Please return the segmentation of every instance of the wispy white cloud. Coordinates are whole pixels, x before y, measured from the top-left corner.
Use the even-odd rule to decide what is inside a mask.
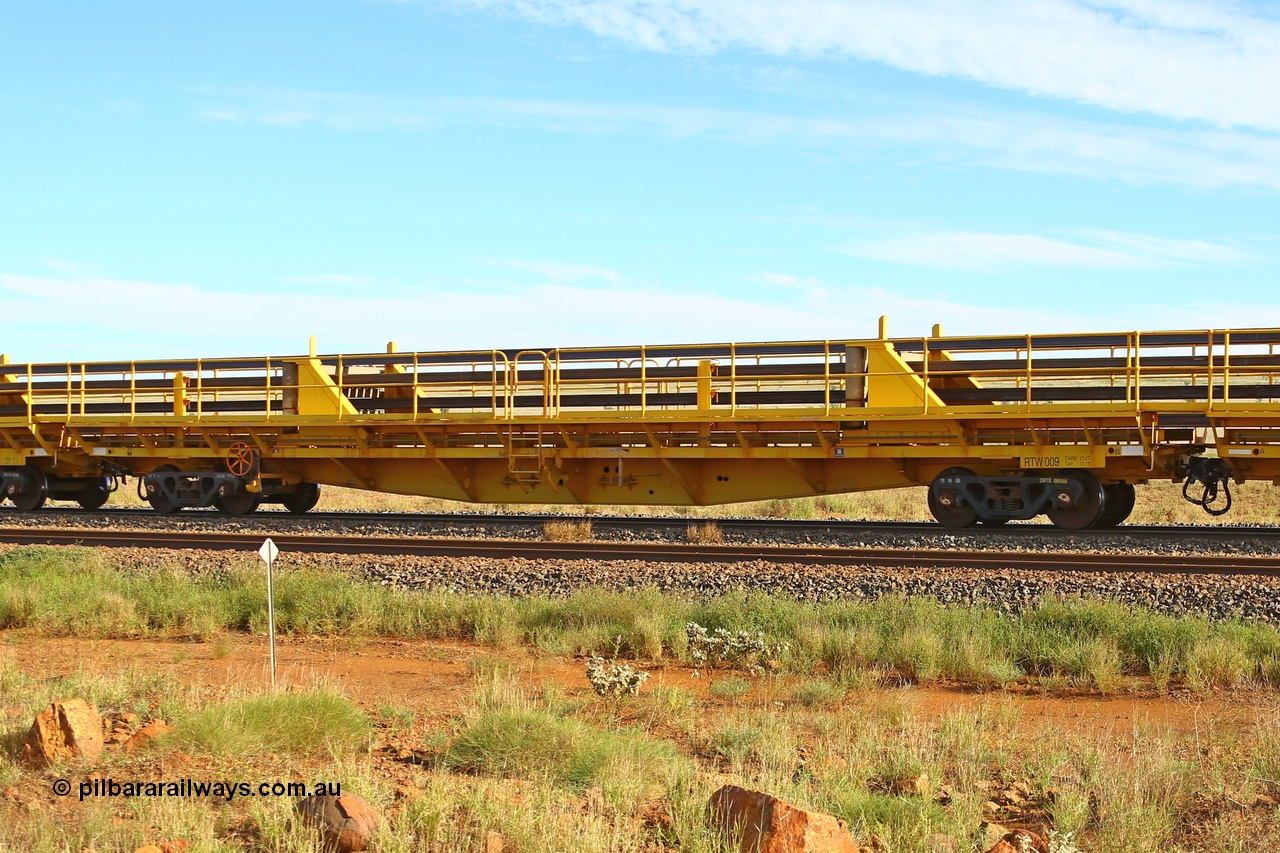
[[[645,49],[709,52],[738,47],[784,56],[847,56],[929,75],[966,78],[1001,88],[1178,119],[1198,119],[1222,126],[1280,130],[1280,100],[1274,96],[1274,82],[1280,78],[1280,20],[1237,3],[1200,0],[989,0],[966,4],[951,0],[791,0],[785,4],[770,0],[429,0],[455,8],[493,10],[552,25],[574,26]]]
[[[102,269],[96,265],[59,257],[50,257],[45,260],[45,266],[50,270],[59,273],[81,276],[100,274]]]
[[[557,282],[574,282],[584,280],[602,280],[615,282],[620,279],[619,273],[615,270],[599,266],[542,261],[504,258],[482,259],[483,264],[491,268],[531,273],[541,278]]]
[[[262,123],[280,127],[319,126],[337,130],[425,130],[451,124],[528,127],[550,131],[600,134],[636,132],[672,137],[709,137],[746,145],[779,145],[836,156],[856,158],[887,155],[895,158],[965,163],[1030,172],[1122,180],[1139,184],[1169,184],[1202,188],[1249,186],[1280,190],[1280,138],[1232,131],[1151,128],[1015,112],[961,110],[914,104],[855,118],[810,118],[750,111],[650,105],[488,98],[405,98],[280,90],[220,90],[204,92],[198,113],[207,120]]]
[[[341,287],[363,287],[371,285],[379,281],[376,277],[365,275],[355,275],[339,273],[318,273],[285,277],[281,279],[281,283]]]
[[[702,294],[693,289],[550,284],[516,290],[403,289],[397,294],[328,292],[300,298],[282,293],[230,293],[179,284],[78,277],[49,277],[0,274],[0,297],[14,314],[32,319],[7,333],[5,347],[15,360],[73,360],[162,357],[188,357],[303,352],[308,335],[317,335],[322,351],[374,352],[393,339],[405,350],[421,350],[799,339],[844,339],[874,336],[876,316],[888,313],[893,336],[925,335],[933,323],[943,323],[952,334],[999,334],[1085,330],[1280,326],[1280,306],[1232,304],[1222,301],[1172,306],[1110,302],[1103,306],[1063,310],[1062,306],[982,305],[961,300],[909,295],[878,288],[817,281],[802,275],[774,271],[775,282],[803,284],[782,299],[745,290],[735,295]],[[191,316],[197,316],[218,334],[205,341],[191,336]],[[244,323],[244,316],[271,317],[270,334],[264,339],[260,325]],[[133,333],[142,328],[149,330],[143,339]],[[626,310],[601,310],[621,303]]]
[[[991,270],[1041,265],[1049,266],[1130,270],[1167,268],[1192,264],[1223,265],[1257,260],[1255,256],[1228,245],[1199,240],[1173,239],[1108,231],[1090,231],[1073,240],[1029,234],[1009,234],[959,231],[926,231],[860,240],[838,250],[858,257],[899,264],[953,270]]]

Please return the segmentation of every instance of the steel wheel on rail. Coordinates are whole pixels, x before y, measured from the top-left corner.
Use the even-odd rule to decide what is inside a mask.
[[[154,511],[161,514],[173,514],[183,508],[169,500],[159,489],[144,496]],[[157,467],[153,472],[166,472],[179,470],[177,466],[169,464]],[[139,480],[139,488],[141,488],[141,480]]]
[[[31,465],[26,465],[22,470],[22,486],[9,496],[15,507],[22,512],[30,512],[40,509],[45,503],[48,498],[48,482],[45,474],[39,469]]]
[[[927,501],[931,513],[938,522],[947,528],[958,529],[971,527],[978,523],[979,517],[976,509],[961,500],[958,489],[944,485],[939,488],[939,481],[954,477],[964,477],[973,476],[973,471],[962,467],[953,467],[943,470],[929,487]]]
[[[228,496],[219,496],[214,498],[213,504],[216,509],[225,514],[236,516],[248,515],[256,510],[261,502],[262,494],[242,489]]]
[[[309,483],[299,483],[292,492],[282,496],[281,503],[291,514],[302,514],[314,508],[319,501],[321,490],[319,484]]]
[[[102,478],[76,497],[76,501],[84,510],[97,510],[106,503],[111,493],[111,481],[107,478]]]
[[[1132,512],[1136,501],[1136,489],[1133,484],[1125,483],[1104,484],[1105,500],[1105,505],[1101,516],[1095,526],[1101,528],[1112,528],[1124,522]]]
[[[1080,497],[1076,500],[1069,490],[1063,490],[1064,496],[1071,500],[1071,504],[1048,508],[1047,515],[1055,526],[1063,529],[1080,530],[1097,526],[1104,512],[1107,495],[1101,483],[1095,475],[1084,469],[1072,469],[1062,472],[1064,476],[1080,486]]]

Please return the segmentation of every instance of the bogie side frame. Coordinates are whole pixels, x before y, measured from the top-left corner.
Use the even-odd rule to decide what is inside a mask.
[[[48,497],[98,500],[103,485],[131,475],[175,506],[215,503],[234,513],[271,499],[306,509],[317,483],[491,503],[703,505],[933,484],[930,503],[944,524],[998,523],[1042,510],[1066,526],[1095,526],[1102,518],[1079,518],[1079,502],[1132,503],[1131,484],[1191,478],[1189,497],[1214,502],[1231,481],[1280,479],[1280,329],[1250,329],[979,337],[876,338],[866,340],[440,352],[316,355],[258,358],[0,365],[0,493],[30,509],[32,481],[42,479]]]

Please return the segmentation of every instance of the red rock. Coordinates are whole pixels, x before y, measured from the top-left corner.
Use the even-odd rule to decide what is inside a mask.
[[[805,810],[764,793],[727,785],[712,794],[708,809],[710,822],[732,846],[744,853],[858,853],[859,848],[844,824],[833,816]]]
[[[1004,840],[1000,840],[992,847],[985,853],[1021,853],[1017,849]]]
[[[381,825],[381,816],[364,798],[353,795],[331,796],[313,796],[299,800],[295,808],[306,822],[319,830],[325,849],[337,853],[355,853],[369,849],[374,836]]]
[[[928,796],[932,790],[931,780],[927,773],[918,776],[901,779],[894,782],[890,786],[892,793],[902,796]]]
[[[35,767],[44,767],[67,759],[83,757],[91,760],[100,757],[104,747],[102,722],[96,707],[78,698],[53,703],[36,717],[24,743],[23,762]]]
[[[125,750],[131,751],[148,745],[156,737],[176,731],[176,729],[161,722],[153,722],[141,728],[124,742],[123,746]]]
[[[485,836],[484,847],[485,853],[503,853],[505,846],[505,838],[501,833],[494,831],[488,831]]]
[[[182,853],[187,850],[190,846],[188,842],[182,839],[162,843],[160,846],[161,853]]]
[[[155,845],[148,844],[134,849],[133,853],[162,853],[161,848]]]

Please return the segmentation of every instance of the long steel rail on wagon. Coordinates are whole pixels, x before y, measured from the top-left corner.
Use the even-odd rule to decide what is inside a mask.
[[[858,340],[434,352],[349,354],[84,363],[0,364],[0,491],[19,509],[34,510],[52,497],[96,507],[126,481],[162,513],[208,504],[237,515],[274,500],[299,513],[313,507],[324,484],[487,503],[702,505],[926,485],[931,513],[946,526],[996,525],[1045,513],[1059,527],[1075,529],[1119,524],[1133,507],[1134,486],[1156,479],[1183,481],[1188,498],[1217,513],[1230,505],[1232,483],[1280,479],[1280,329],[1260,329],[963,337],[890,338],[883,323],[879,338]]]

